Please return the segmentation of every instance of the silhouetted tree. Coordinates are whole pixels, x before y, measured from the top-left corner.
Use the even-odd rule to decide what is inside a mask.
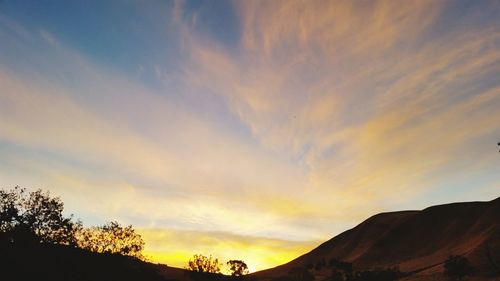
[[[64,217],[62,213],[64,208],[63,202],[57,197],[51,198],[49,192],[44,192],[40,190],[28,193],[30,194],[24,202],[24,211],[22,217],[22,224],[26,225],[44,242],[71,245],[76,245],[76,233],[81,227],[81,223],[72,221],[72,215],[69,217]]]
[[[220,264],[218,259],[216,258],[212,258],[212,256],[207,257],[203,255],[197,255],[195,254],[192,259],[189,260],[187,269],[195,272],[212,273],[220,273]]]
[[[16,243],[27,245],[34,243],[49,243],[76,246],[90,251],[102,253],[116,253],[142,259],[142,251],[144,247],[144,242],[131,226],[123,227],[115,221],[99,227],[83,228],[81,222],[73,220],[73,216],[66,217],[63,215],[64,205],[59,197],[51,197],[49,192],[38,190],[27,193],[25,189],[17,186],[10,190],[0,190],[0,238],[3,242]]]
[[[19,238],[17,234],[30,232],[32,237],[36,237],[38,242],[71,245],[76,245],[76,234],[81,228],[81,223],[73,221],[72,215],[66,218],[63,214],[64,204],[58,197],[51,197],[49,192],[43,192],[41,189],[27,194],[25,188],[15,187],[14,189],[8,190],[0,190],[0,231],[5,235],[12,234],[10,238],[11,242],[15,242],[15,236]]]
[[[18,186],[11,190],[0,190],[0,232],[5,232],[12,231],[20,222],[21,211],[22,203],[24,196],[25,189],[23,189]]]
[[[143,259],[142,252],[145,244],[141,236],[137,234],[131,225],[124,227],[117,222],[113,221],[102,226],[86,228],[81,230],[78,235],[78,245],[79,247],[93,252],[119,254],[133,257]]]
[[[241,260],[229,260],[227,263],[228,266],[232,276],[240,276],[248,274],[249,272],[247,264]]]
[[[473,275],[475,270],[466,257],[459,255],[453,255],[449,256],[444,265],[445,270],[444,274],[450,278],[456,280],[462,280],[464,277]]]

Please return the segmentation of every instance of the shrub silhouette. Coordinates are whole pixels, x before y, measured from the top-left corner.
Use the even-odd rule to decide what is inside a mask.
[[[232,276],[240,276],[248,274],[249,272],[247,264],[244,261],[240,260],[230,260],[227,262],[227,266],[228,266]]]
[[[17,186],[10,190],[0,190],[0,231],[3,237],[13,242],[17,239],[29,236],[38,242],[77,246],[76,234],[82,227],[80,221],[74,222],[72,216],[66,217],[63,215],[64,205],[60,198],[56,197],[51,197],[49,192],[45,192],[38,190],[29,193],[23,188]]]
[[[458,280],[462,280],[464,277],[473,275],[475,270],[466,257],[459,255],[453,255],[449,256],[444,265],[445,271],[443,273],[451,279]]]
[[[99,253],[110,253],[114,254],[116,253],[141,259],[143,258],[142,253],[145,244],[141,236],[135,232],[131,225],[123,227],[116,221],[112,221],[102,226],[86,228],[82,229],[78,234],[78,245],[80,248]]]
[[[220,264],[218,259],[216,258],[212,258],[212,256],[207,257],[201,254],[197,255],[195,254],[192,259],[188,260],[188,265],[186,269],[196,272],[205,273],[220,273]]]

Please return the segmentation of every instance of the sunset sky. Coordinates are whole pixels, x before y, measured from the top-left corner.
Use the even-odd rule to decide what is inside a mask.
[[[68,213],[73,213],[87,225],[98,225],[110,220],[133,225],[146,240],[146,255],[152,260],[183,268],[192,254],[211,254],[225,261],[231,258],[244,259],[253,271],[281,264],[294,258],[378,212],[412,209],[456,201],[491,200],[500,196],[500,70],[500,1],[131,1],[22,1],[4,0],[0,2],[0,188],[10,188],[17,185],[30,189],[41,188],[61,197]]]

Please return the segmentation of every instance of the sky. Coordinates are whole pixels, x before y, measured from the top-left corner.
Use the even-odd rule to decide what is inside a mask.
[[[146,241],[145,255],[152,261],[184,268],[192,254],[210,254],[224,260],[243,259],[253,271],[278,265],[298,256],[376,213],[412,209],[459,201],[488,201],[500,196],[500,78],[500,1],[221,1],[22,1],[4,0],[0,2],[0,186],[47,190],[63,199],[66,209],[89,226],[112,220],[133,225]]]

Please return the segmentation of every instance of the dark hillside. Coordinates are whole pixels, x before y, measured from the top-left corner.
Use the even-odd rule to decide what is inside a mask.
[[[19,245],[14,243],[3,243],[0,247],[0,266],[2,274],[2,280],[51,280],[55,281],[72,280],[76,281],[85,280],[121,280],[125,281],[130,280],[140,280],[163,281],[168,280],[157,274],[159,266],[116,254],[109,254],[95,253],[66,246],[46,244]]]
[[[2,241],[0,245],[0,262],[1,280],[12,281],[69,281],[133,281],[185,281],[189,280],[202,281],[208,280],[219,281],[234,280],[230,277],[218,274],[194,273],[183,269],[145,262],[138,259],[117,254],[96,253],[68,246],[49,244],[19,244]]]
[[[442,275],[444,261],[451,255],[462,255],[467,257],[476,268],[478,278],[482,276],[488,279],[500,275],[500,198],[489,202],[478,202],[456,203],[430,207],[420,211],[409,211],[382,213],[371,217],[351,230],[346,231],[326,242],[310,252],[284,265],[274,268],[255,273],[254,276],[266,279],[285,275],[294,267],[309,267],[319,262],[334,259],[353,263],[356,269],[365,269],[399,267],[400,271],[412,273],[416,276],[437,274]]]

